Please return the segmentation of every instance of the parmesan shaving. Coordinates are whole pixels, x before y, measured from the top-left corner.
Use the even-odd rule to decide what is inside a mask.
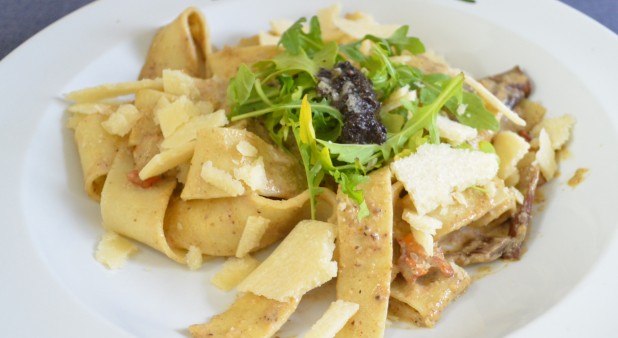
[[[129,256],[130,256],[138,251],[138,249],[132,242],[112,231],[107,231],[102,237],[97,247],[95,257],[98,262],[110,269],[117,269],[123,266],[126,262]]]
[[[192,245],[188,247],[188,251],[186,255],[186,262],[190,270],[194,271],[199,269],[202,265],[203,261],[203,256],[201,250],[197,247]]]
[[[337,263],[332,260],[333,252],[335,248],[335,226],[328,223],[316,221],[301,221],[266,260],[238,286],[238,291],[249,292],[282,302],[292,299],[299,300],[307,292],[325,283],[337,275]]]
[[[414,101],[417,99],[417,95],[416,91],[410,91],[409,85],[405,85],[405,86],[397,89],[392,92],[389,96],[382,104],[381,112],[388,112],[398,108],[402,106],[401,101],[402,100]]]
[[[377,23],[371,15],[359,15],[351,17],[353,19],[337,16],[333,20],[334,25],[345,34],[356,39],[360,39],[366,35],[371,34],[379,37],[386,38],[390,37],[400,26],[398,25],[385,25]]]
[[[188,122],[191,118],[193,116],[197,115],[197,107],[185,96],[181,96],[175,101],[169,104],[156,105],[158,106],[154,113],[158,121],[164,137],[166,138],[173,134],[178,128]],[[160,100],[166,100],[164,97]]]
[[[437,126],[439,131],[440,137],[444,138],[450,141],[455,144],[459,144],[476,138],[478,135],[477,129],[473,128],[451,120],[448,118],[438,114],[437,119]]]
[[[106,84],[71,92],[66,95],[66,99],[77,103],[96,102],[101,100],[133,94],[141,90],[147,89],[162,90],[163,88],[163,82],[161,78],[155,79],[146,79],[130,82],[124,82],[112,84]]]
[[[289,20],[283,19],[279,19],[277,20],[271,20],[270,23],[271,33],[275,35],[280,36],[288,29],[292,26],[293,22]]]
[[[451,148],[448,144],[424,144],[413,154],[395,161],[391,164],[391,168],[397,178],[404,186],[409,193],[419,214],[423,215],[435,209],[439,206],[444,206],[453,203],[452,192],[463,191],[469,187],[487,184],[498,172],[498,162],[495,155],[471,150]]]
[[[206,182],[223,191],[230,196],[238,196],[244,194],[245,190],[241,182],[235,179],[228,173],[224,171],[213,166],[212,161],[208,161],[203,164],[200,175],[202,179]]]
[[[532,142],[532,146],[538,147],[540,131],[544,128],[551,140],[551,145],[554,150],[558,150],[562,148],[570,138],[571,130],[575,122],[574,118],[568,114],[563,116],[554,118],[549,118],[542,121],[532,129],[531,133],[535,138]]]
[[[500,160],[500,167],[498,172],[498,176],[503,179],[505,179],[514,174],[517,170],[517,163],[523,158],[530,148],[530,144],[522,137],[511,131],[503,131],[496,135],[493,140],[493,145]]]
[[[555,153],[553,149],[551,140],[547,132],[543,129],[541,129],[539,137],[539,148],[536,155],[536,160],[539,164],[541,172],[547,181],[551,180],[554,176],[556,172],[557,168],[557,164],[555,158]]]
[[[218,288],[224,291],[229,291],[236,287],[241,282],[259,266],[260,262],[256,259],[250,256],[245,256],[242,258],[230,257],[225,262],[220,269],[211,279],[211,283]]]
[[[164,140],[161,144],[161,149],[169,149],[178,147],[197,138],[197,134],[200,130],[221,127],[226,125],[228,121],[225,111],[221,109],[213,113],[200,115],[192,117],[190,121],[182,126],[171,135]]]
[[[200,92],[195,83],[195,79],[190,76],[179,70],[165,69],[162,72],[163,88],[166,93],[182,96],[186,96],[194,100],[200,98]]]
[[[240,141],[236,147],[236,148],[239,152],[242,155],[248,157],[253,157],[257,156],[258,152],[257,148],[256,148],[250,143],[244,140]]]
[[[259,216],[248,216],[246,223],[236,251],[236,257],[243,257],[253,250],[258,247],[261,239],[264,234],[268,228],[270,221],[269,219]]]
[[[346,323],[359,309],[359,304],[345,301],[343,300],[337,300],[332,302],[326,312],[322,316],[310,329],[305,335],[304,338],[333,338],[341,330]]]
[[[177,148],[166,150],[154,156],[142,169],[139,173],[140,179],[144,180],[161,174],[181,164],[186,163],[190,160],[194,152],[196,142],[192,141]]]
[[[265,191],[268,187],[268,180],[265,169],[263,157],[260,156],[253,162],[234,169],[234,177],[238,180],[242,181],[254,191]]]
[[[435,218],[429,216],[421,215],[409,210],[404,210],[402,218],[411,226],[412,233],[416,242],[422,246],[428,256],[433,256],[433,250],[434,244],[433,237],[436,233],[436,231],[442,227],[442,222]]]
[[[135,124],[141,116],[141,114],[133,104],[124,104],[119,106],[116,112],[112,113],[107,120],[101,123],[102,127],[109,133],[115,135],[124,136],[129,133]]]
[[[114,107],[113,105],[101,103],[77,103],[68,107],[67,110],[68,112],[88,115],[93,114],[99,114],[108,115],[112,114]]]

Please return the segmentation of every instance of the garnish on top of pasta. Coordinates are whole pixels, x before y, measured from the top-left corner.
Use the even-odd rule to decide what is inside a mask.
[[[337,299],[306,336],[381,337],[388,318],[429,328],[435,324],[446,306],[464,292],[472,280],[462,266],[521,257],[537,188],[554,177],[557,171],[556,152],[567,144],[574,121],[570,116],[546,118],[544,107],[528,99],[532,82],[519,67],[477,81],[465,72],[453,68],[409,34],[409,26],[382,25],[365,13],[340,14],[340,5],[321,10],[311,19],[271,21],[271,31],[244,38],[236,45],[213,49],[205,19],[199,11],[190,7],[154,37],[139,80],[82,89],[68,94],[70,119],[83,169],[85,189],[90,197],[100,202],[105,235],[97,248],[97,260],[111,268],[119,267],[136,248],[128,239],[142,242],[191,269],[199,269],[205,256],[229,257],[212,282],[221,289],[240,292],[233,305],[204,324],[190,326],[193,337],[223,336],[232,331],[243,337],[271,337],[286,322],[305,293],[335,278]],[[270,256],[260,263],[251,254],[279,242]]]

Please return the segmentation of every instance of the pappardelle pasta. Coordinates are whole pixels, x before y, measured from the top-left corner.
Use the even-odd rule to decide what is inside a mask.
[[[271,29],[219,49],[212,47],[205,17],[199,10],[190,7],[155,35],[138,80],[83,89],[68,94],[69,127],[73,129],[82,167],[85,192],[100,203],[105,234],[97,249],[96,260],[110,268],[119,268],[136,249],[131,241],[141,242],[196,271],[205,257],[213,256],[229,257],[211,283],[224,290],[236,289],[239,295],[231,307],[206,322],[188,327],[193,337],[272,337],[288,319],[305,293],[336,278],[336,300],[304,337],[383,337],[388,319],[430,328],[436,324],[446,306],[466,291],[472,280],[463,267],[505,259],[516,260],[521,258],[538,187],[557,175],[557,152],[567,144],[574,122],[571,116],[545,118],[545,108],[530,100],[531,81],[519,67],[479,80],[451,66],[408,33],[408,26],[379,24],[368,14],[356,12],[342,15],[340,5],[323,9],[310,19],[271,21]],[[262,262],[253,257],[254,252],[276,245],[273,252]]]

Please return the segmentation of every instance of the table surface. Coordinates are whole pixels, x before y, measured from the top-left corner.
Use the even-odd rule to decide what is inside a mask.
[[[47,26],[71,12],[93,1],[91,0],[64,0],[60,1],[54,0],[0,0],[0,43],[0,60],[26,40]],[[618,0],[560,0],[575,8],[596,20],[618,34]],[[492,1],[490,0],[476,0],[480,1]]]

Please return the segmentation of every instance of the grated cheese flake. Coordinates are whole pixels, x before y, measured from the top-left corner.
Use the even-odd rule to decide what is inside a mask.
[[[562,148],[570,138],[571,131],[575,121],[573,117],[569,115],[564,115],[559,117],[544,119],[532,129],[531,133],[534,138],[532,142],[532,146],[538,146],[540,131],[544,129],[551,140],[551,145],[554,150],[558,150]]]
[[[434,244],[433,237],[436,233],[436,231],[442,227],[442,222],[435,218],[424,215],[420,215],[410,210],[404,210],[402,218],[410,225],[414,238],[424,249],[428,256],[433,256],[433,250]]]
[[[141,114],[137,108],[132,104],[123,104],[118,107],[116,111],[111,114],[107,120],[101,123],[101,126],[109,133],[115,135],[124,136],[129,133],[135,124],[141,116]]]
[[[240,154],[247,157],[253,157],[257,156],[258,152],[257,148],[255,147],[250,143],[244,140],[241,140],[236,147]]]
[[[110,269],[116,269],[121,267],[125,264],[128,257],[137,252],[138,248],[129,240],[112,231],[107,231],[102,237],[97,247],[95,257],[98,262]]]
[[[292,299],[299,300],[307,292],[327,282],[337,275],[337,263],[332,261],[335,244],[336,229],[334,225],[325,222],[304,220],[298,223],[290,233],[267,259],[238,286],[238,290],[242,292],[249,292],[282,302],[288,301]]]
[[[539,164],[540,169],[542,173],[546,180],[551,180],[554,176],[556,172],[557,168],[557,164],[555,158],[555,153],[553,149],[551,140],[547,132],[543,129],[541,129],[539,137],[539,148],[536,155],[536,160]]]
[[[214,167],[212,161],[206,161],[202,166],[200,175],[203,180],[217,188],[222,190],[231,196],[238,196],[244,194],[245,190],[241,182],[235,179],[228,173],[218,168]]]
[[[228,258],[217,273],[210,280],[213,285],[224,291],[228,291],[234,288],[259,266],[260,262],[251,256],[247,255],[242,258],[232,257]]]
[[[269,219],[259,216],[249,216],[247,220],[236,251],[236,257],[243,257],[247,255],[250,251],[258,247],[262,237],[268,228],[270,221]]]
[[[498,169],[498,161],[495,155],[467,149],[456,149],[447,144],[424,144],[413,154],[395,161],[391,164],[391,168],[397,179],[401,182],[410,195],[418,213],[423,215],[435,209],[439,206],[445,206],[453,203],[452,193],[464,190],[472,186],[480,186],[487,183],[496,176]]]
[[[322,316],[310,329],[305,335],[304,338],[322,338],[335,337],[338,332],[342,329],[347,322],[359,309],[359,304],[351,302],[348,302],[340,299],[331,303],[328,309]]]
[[[234,177],[238,180],[242,181],[254,191],[262,191],[267,189],[268,185],[268,180],[265,169],[263,157],[259,156],[256,160],[249,164],[244,165],[234,169]]]
[[[523,158],[530,148],[530,144],[522,137],[511,131],[501,131],[493,138],[493,145],[497,154],[500,159],[500,167],[498,172],[498,176],[503,179],[505,179],[514,174],[517,170],[517,163]]]
[[[478,134],[477,129],[467,126],[455,121],[453,121],[446,117],[439,115],[437,117],[437,126],[441,137],[450,141],[455,144],[459,144],[476,138]]]
[[[186,256],[186,262],[190,270],[194,271],[199,269],[202,265],[203,261],[203,256],[201,251],[198,247],[191,245],[188,249]]]

